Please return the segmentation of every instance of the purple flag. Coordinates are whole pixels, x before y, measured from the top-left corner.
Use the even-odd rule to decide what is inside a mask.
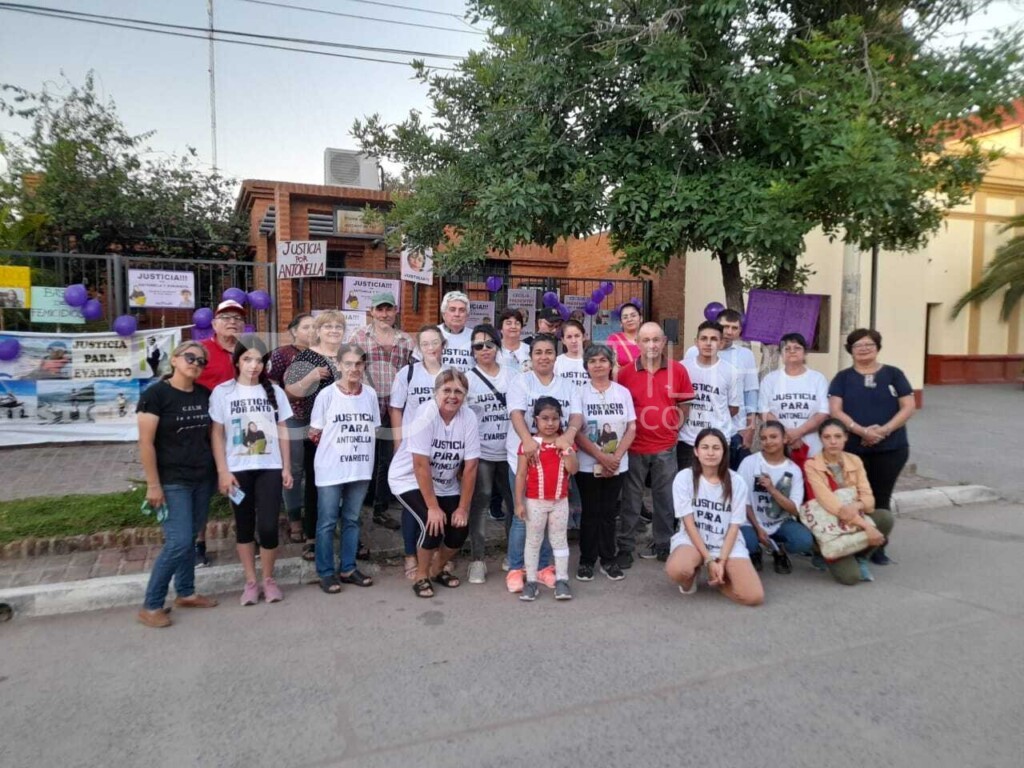
[[[754,289],[749,292],[746,316],[742,337],[746,340],[758,341],[769,344],[778,344],[783,335],[796,332],[802,334],[807,341],[809,348],[814,346],[815,334],[821,302],[821,295],[797,294],[779,291]]]

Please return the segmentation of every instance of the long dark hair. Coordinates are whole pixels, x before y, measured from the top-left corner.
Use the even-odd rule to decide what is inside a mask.
[[[257,381],[263,388],[269,401],[273,408],[276,423],[278,412],[278,405],[276,395],[268,375],[270,353],[266,344],[256,334],[244,334],[237,339],[232,358],[232,362],[236,373],[235,381],[240,374],[240,359],[248,351],[254,349],[260,353],[263,366],[258,376]]]
[[[774,429],[780,432],[784,441],[786,434],[786,428],[780,421],[772,419],[763,423],[759,431],[762,432],[766,429]],[[783,441],[783,454],[787,459],[791,458],[790,447]]]
[[[719,440],[723,448],[723,453],[721,461],[717,469],[717,476],[722,486],[724,499],[732,504],[732,487],[729,463],[729,442],[720,430],[713,428],[705,428],[699,432],[694,442],[694,458],[692,462],[693,484],[694,494],[696,494],[702,474],[702,467],[696,453],[698,447],[704,438],[712,436]]]

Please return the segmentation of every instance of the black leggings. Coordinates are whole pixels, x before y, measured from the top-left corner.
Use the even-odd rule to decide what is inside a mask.
[[[238,544],[249,544],[254,542],[257,529],[261,548],[268,550],[276,549],[278,545],[278,532],[282,498],[282,470],[278,469],[239,471],[233,473],[238,482],[239,488],[246,494],[240,504],[232,504],[236,526],[236,540]]]
[[[872,453],[858,454],[863,462],[869,483],[875,498],[875,507],[881,509],[890,509],[891,497],[896,482],[909,457],[909,447],[904,447],[895,450],[878,453]]]
[[[318,495],[315,480],[314,462],[317,445],[308,439],[303,439],[304,489],[304,507],[302,521],[304,535],[307,541],[315,541],[318,515]]]
[[[616,552],[616,519],[618,512],[620,495],[623,483],[623,474],[595,477],[592,473],[578,472],[575,476],[579,487],[582,505],[582,516],[580,530],[580,564],[593,566],[599,558],[602,565],[607,566],[615,562]]]
[[[459,505],[460,496],[437,496],[438,505],[444,514],[445,520],[442,534],[428,534],[426,526],[428,516],[426,503],[420,491],[416,489],[399,495],[399,501],[412,515],[420,527],[420,531],[417,544],[419,548],[426,550],[433,550],[443,543],[444,547],[455,551],[462,547],[469,533],[468,525],[461,527],[453,527],[452,522],[452,515]]]

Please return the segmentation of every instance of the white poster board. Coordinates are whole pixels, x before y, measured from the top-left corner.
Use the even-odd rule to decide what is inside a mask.
[[[277,244],[276,262],[278,279],[291,279],[313,277],[326,277],[327,242],[323,239],[315,241],[282,241]]]
[[[538,290],[533,288],[509,288],[507,295],[507,307],[518,309],[522,312],[525,322],[523,328],[523,333],[534,333],[536,329],[536,318],[538,295]]]
[[[481,324],[488,324],[493,326],[495,323],[495,303],[492,301],[471,301],[468,314],[467,326],[471,328],[476,325]]]
[[[415,248],[406,248],[402,250],[400,255],[401,277],[403,281],[426,285],[433,285],[433,252],[431,247],[421,249]]]
[[[364,277],[346,276],[343,281],[342,300],[340,309],[354,311],[368,312],[371,308],[371,301],[373,296],[379,293],[390,293],[394,296],[396,304],[396,310],[401,311],[400,303],[401,299],[401,281],[397,280]]]
[[[128,303],[134,308],[195,308],[195,276],[193,272],[184,270],[150,270],[128,269]]]

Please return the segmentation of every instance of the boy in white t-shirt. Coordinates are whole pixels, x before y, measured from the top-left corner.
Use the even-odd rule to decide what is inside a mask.
[[[683,361],[695,393],[695,398],[691,401],[687,418],[679,430],[679,441],[677,445],[677,457],[680,470],[691,466],[694,443],[698,434],[706,428],[718,429],[730,440],[735,431],[734,418],[742,406],[742,394],[737,373],[733,367],[718,357],[718,349],[722,339],[722,328],[717,322],[705,321],[698,328],[696,339],[697,356]]]

